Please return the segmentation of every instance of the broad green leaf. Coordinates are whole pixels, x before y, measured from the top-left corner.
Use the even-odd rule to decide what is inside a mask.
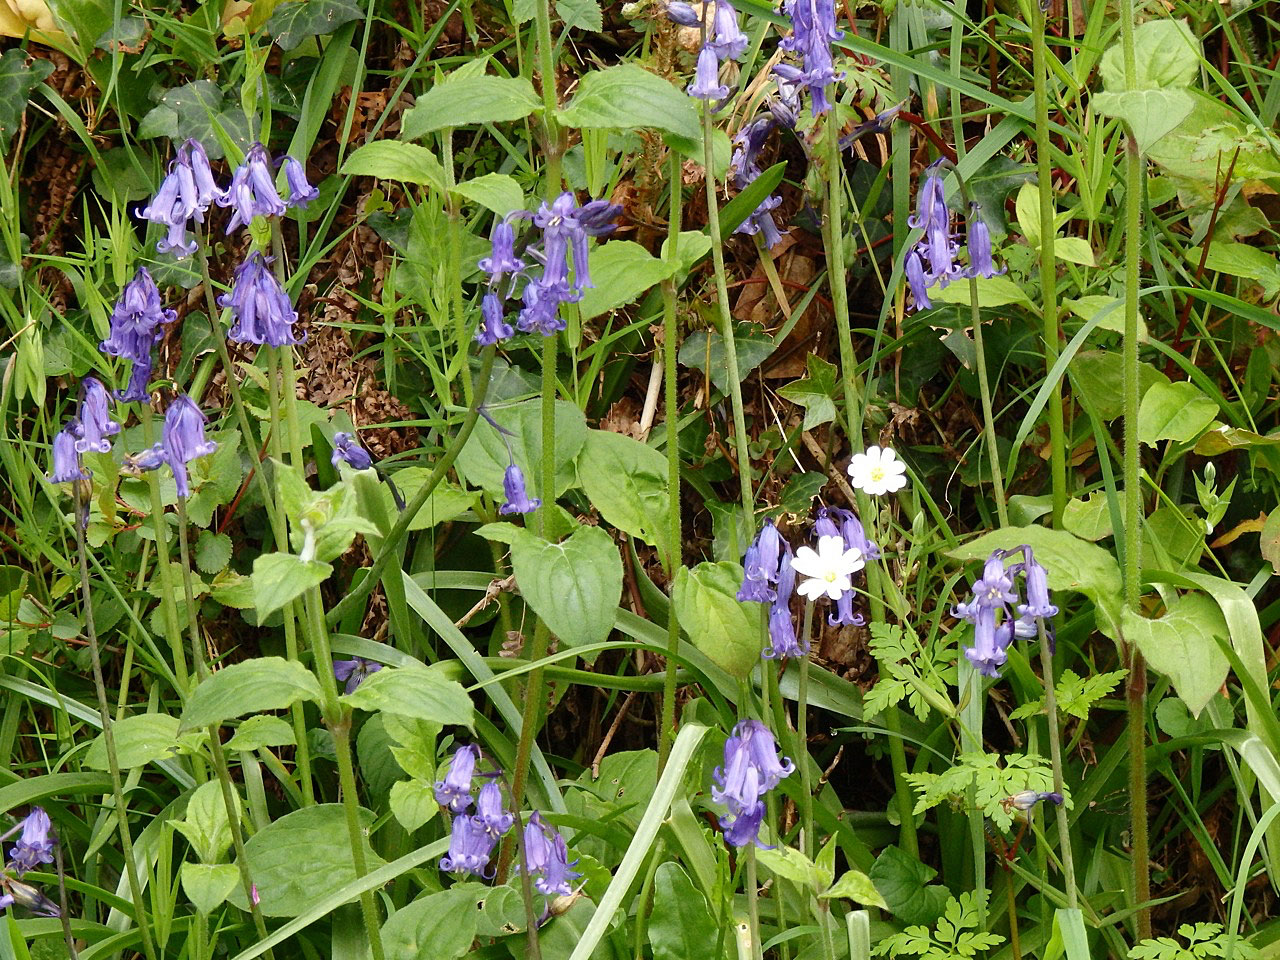
[[[883,909],[889,909],[888,905],[878,891],[868,875],[858,870],[848,870],[825,892],[818,896],[826,899],[843,898],[868,906],[873,906]]]
[[[1180,443],[1190,442],[1198,437],[1210,424],[1218,411],[1218,406],[1195,385],[1185,380],[1171,383],[1153,385],[1142,398],[1137,421],[1137,437],[1140,442],[1152,446],[1164,440],[1171,440]]]
[[[504,174],[488,173],[476,178],[457,184],[452,192],[472,201],[501,216],[525,208],[525,197],[520,185],[514,178]]]
[[[743,577],[742,566],[732,562],[711,563],[705,562],[693,567],[681,567],[677,572],[673,594],[673,600],[680,625],[691,641],[717,665],[739,679],[749,675],[762,654],[761,622],[758,605],[740,602],[735,598]]]
[[[20,125],[22,114],[28,102],[32,90],[54,71],[55,65],[51,60],[40,58],[28,58],[23,49],[11,48],[0,55],[0,148],[7,149],[10,139]]]
[[[389,792],[389,806],[396,819],[405,830],[412,832],[427,823],[439,811],[439,806],[435,798],[432,784],[412,779],[394,781]]]
[[[285,50],[292,50],[309,37],[331,34],[345,24],[364,17],[364,10],[353,0],[288,0],[277,6],[265,25],[266,32]]]
[[[1206,269],[1256,281],[1262,286],[1264,299],[1273,300],[1280,292],[1280,263],[1275,256],[1250,244],[1232,241],[1213,240],[1210,244],[1205,263]],[[1203,248],[1198,246],[1186,250],[1186,259],[1193,264],[1199,264]]]
[[[275,716],[259,715],[247,718],[239,724],[234,735],[226,742],[225,748],[230,751],[252,751],[263,747],[292,745],[296,742],[293,728],[283,719]]]
[[[254,605],[261,620],[312,588],[318,586],[326,580],[333,570],[331,564],[318,561],[305,561],[296,555],[278,552],[258,556],[254,561],[251,579],[253,589]]]
[[[351,154],[342,165],[340,172],[346,175],[366,176],[417,184],[423,184],[442,192],[445,188],[445,172],[432,151],[419,145],[395,140],[375,140],[360,147]]]
[[[805,379],[787,384],[778,391],[780,395],[805,408],[803,429],[808,430],[834,420],[836,415],[834,400],[837,384],[837,370],[836,366],[811,353],[807,358],[807,375]]]
[[[1271,564],[1273,571],[1280,570],[1280,507],[1276,507],[1267,517],[1260,535],[1260,551],[1263,559]]]
[[[1119,351],[1090,350],[1079,352],[1068,368],[1068,373],[1076,392],[1102,420],[1113,420],[1123,414],[1123,391],[1119,388],[1123,380],[1122,359]],[[1169,378],[1150,363],[1139,363],[1139,391],[1142,396],[1156,383],[1169,383]]]
[[[321,689],[314,676],[298,662],[276,657],[260,657],[225,667],[201,682],[192,695],[182,715],[181,730],[198,729],[244,715],[284,709],[301,700],[320,701]]]
[[[1146,619],[1125,608],[1122,614],[1122,632],[1127,641],[1136,643],[1148,665],[1169,678],[1178,694],[1195,718],[1219,691],[1229,672],[1229,662],[1218,646],[1214,636],[1229,637],[1227,626],[1217,605],[1208,597],[1201,594],[1187,594],[1172,605],[1168,613],[1158,619]]]
[[[1136,56],[1134,77],[1126,77],[1122,47],[1116,42],[1101,57],[1100,70],[1105,90],[1092,95],[1090,103],[1097,112],[1123,120],[1143,152],[1176,128],[1192,111],[1196,101],[1187,88],[1194,80],[1200,61],[1200,44],[1184,21],[1170,19],[1154,19],[1136,26],[1134,39]]]
[[[232,556],[232,542],[228,534],[205,530],[200,533],[195,546],[195,562],[201,572],[210,575],[216,574],[226,567]]]
[[[1096,266],[1096,260],[1091,246],[1085,238],[1070,236],[1056,238],[1054,244],[1054,255],[1056,259],[1086,266]]]
[[[1074,499],[1068,501],[1063,516],[1063,526],[1069,532],[1085,540],[1096,542],[1112,535],[1114,533],[1108,495],[1105,491],[1094,491],[1086,500]],[[1124,516],[1123,498],[1123,491],[1117,491],[1120,502],[1119,513]]]
[[[589,500],[609,523],[628,534],[657,547],[664,557],[672,556],[673,546],[668,535],[670,510],[666,458],[656,450],[628,436],[603,430],[590,430],[578,459],[578,473]]]
[[[258,889],[262,914],[271,917],[292,917],[300,914],[335,890],[356,879],[344,810],[342,804],[331,803],[302,808],[269,824],[246,842],[245,851],[251,876]],[[363,834],[361,840],[367,865],[372,870],[385,863],[369,846]],[[366,834],[375,817],[369,810],[359,809],[359,819]]]
[[[234,864],[200,864],[188,862],[182,864],[180,875],[183,891],[200,913],[208,914],[225,901],[240,881],[239,871]]]
[[[200,785],[189,796],[184,818],[179,821],[168,821],[176,830],[185,837],[202,863],[216,863],[233,844],[226,805],[220,783],[213,779]],[[238,816],[241,809],[238,792],[232,790],[232,801]]]
[[[152,713],[122,718],[112,724],[118,765],[123,769],[129,769],[171,757],[182,744],[178,740],[179,721],[177,717],[158,713]],[[100,734],[90,745],[84,758],[85,765],[94,769],[106,770],[109,766],[104,737]]]
[[[511,435],[503,436],[486,419],[479,422],[457,458],[458,468],[472,485],[480,487],[496,497],[504,499],[503,476],[512,456],[524,474],[530,496],[549,500],[540,488],[542,447],[541,402],[536,399],[502,407],[491,407],[488,412],[495,422]],[[585,418],[577,405],[563,401],[555,401],[556,428],[555,433],[556,497],[576,483],[574,462],[585,441],[587,433]]]
[[[801,851],[793,847],[783,845],[769,849],[757,849],[756,854],[758,863],[779,877],[787,880],[812,892],[816,892],[816,867]]]
[[[627,63],[587,73],[580,82],[573,98],[560,112],[559,121],[565,126],[573,128],[608,128],[622,130],[653,128],[668,131],[685,138],[700,139],[702,131],[692,99],[667,80],[635,64]]]
[[[980,277],[976,279],[979,305],[983,307],[997,307],[1017,303],[1030,304],[1030,299],[1020,285],[1006,274],[993,277]],[[930,292],[930,299],[937,302],[959,304],[967,307],[970,303],[970,295],[969,282],[954,282],[944,288]]]
[[[579,307],[583,320],[591,319],[613,309],[633,302],[654,285],[674,274],[677,266],[654,257],[638,243],[625,240],[614,240],[598,246],[590,252],[590,270],[593,286],[586,289]]]
[[[729,380],[723,338],[718,331],[699,330],[686,337],[678,353],[679,363],[706,373],[709,365],[711,379],[717,389],[727,393]],[[774,352],[777,346],[772,338],[754,325],[739,326],[734,332],[734,341],[736,348],[739,379],[743,381]]]
[[[1083,593],[1095,603],[1099,630],[1114,639],[1118,632],[1123,585],[1118,564],[1110,552],[1064,531],[1035,526],[1007,528],[989,533],[948,552],[948,556],[961,561],[985,560],[995,549],[1012,549],[1024,545],[1032,547],[1036,560],[1047,570],[1049,587],[1055,591],[1067,590]]]
[[[709,957],[708,945],[717,939],[719,928],[703,894],[696,888],[685,871],[676,863],[668,860],[658,867],[654,881],[654,903],[647,933],[653,952],[653,960],[686,960],[693,957]]]
[[[412,141],[440,129],[490,122],[504,122],[520,120],[543,106],[530,81],[523,78],[504,78],[481,74],[472,76],[454,76],[436,84],[420,96],[403,118],[402,137]]]
[[[598,0],[556,0],[555,7],[556,13],[564,23],[566,28],[575,28],[587,31],[598,32],[603,28],[603,17],[601,8]]]
[[[882,895],[894,917],[905,923],[931,925],[941,916],[949,898],[947,887],[929,883],[937,874],[936,870],[891,844],[878,856],[868,874],[877,890]]]
[[[428,956],[433,960],[455,960],[468,954],[477,932],[476,899],[471,883],[419,897],[397,910],[382,926],[382,940],[387,960],[418,960]]]
[[[1176,128],[1193,111],[1194,97],[1186,90],[1170,89],[1146,89],[1115,92],[1101,92],[1093,94],[1090,103],[1100,114],[1120,119],[1132,133],[1140,151],[1144,152]]]
[[[559,543],[550,543],[524,530],[512,544],[512,567],[522,596],[555,635],[570,646],[580,646],[603,641],[612,629],[621,593],[623,577],[622,561],[617,547],[607,532],[598,527],[583,526]]]
[[[142,139],[165,136],[177,143],[189,138],[200,140],[212,160],[224,157],[223,135],[238,144],[242,151],[247,151],[252,141],[249,127],[244,111],[236,101],[210,80],[200,79],[167,90],[139,124],[137,136]]]
[[[463,686],[456,681],[444,678],[438,671],[422,666],[385,667],[366,677],[354,691],[341,697],[342,702],[353,708],[369,711],[384,711],[444,725],[471,726],[473,721],[473,705]]]
[[[1280,435],[1262,435],[1255,432],[1215,422],[1196,442],[1193,452],[1205,456],[1214,456],[1244,447],[1268,447],[1280,444]]]

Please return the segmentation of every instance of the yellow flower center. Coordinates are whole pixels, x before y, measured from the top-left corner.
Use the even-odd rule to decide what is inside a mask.
[[[870,479],[874,482],[880,482],[884,480],[886,475],[884,468],[879,466],[874,466],[869,472]]]
[[[827,571],[824,576],[826,581],[830,583],[834,583],[837,579],[837,575],[835,571]]]

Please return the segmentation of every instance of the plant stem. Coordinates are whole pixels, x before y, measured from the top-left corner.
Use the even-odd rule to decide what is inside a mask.
[[[467,363],[469,341],[463,299],[461,264],[461,245],[462,227],[457,200],[454,194],[455,178],[453,147],[453,128],[446,128],[441,131],[442,161],[445,178],[445,204],[448,223],[449,245],[448,264],[450,299],[455,318],[459,367],[462,374],[464,397],[469,405],[472,399],[473,385]]]
[[[1045,692],[1045,707],[1049,725],[1049,741],[1054,780],[1054,790],[1061,795],[1064,789],[1064,780],[1060,722],[1057,708],[1053,672],[1053,660],[1048,636],[1043,621],[1038,623],[1040,646],[1040,654]],[[1078,908],[1078,896],[1068,818],[1064,805],[1057,805],[1056,812],[1060,851],[1064,875],[1068,909]]]
[[[1056,208],[1053,187],[1052,145],[1049,119],[1048,76],[1046,42],[1047,14],[1036,0],[1028,0],[1027,5],[1031,12],[1034,98],[1036,119],[1035,134],[1040,225],[1039,271],[1042,296],[1043,335],[1046,371],[1052,370],[1059,356],[1060,331],[1055,252]],[[1066,446],[1062,387],[1059,379],[1053,384],[1048,403],[1053,526],[1060,529],[1067,498]]]
[[[673,580],[682,560],[682,534],[680,484],[677,346],[678,329],[676,280],[672,277],[662,281],[662,292],[664,312],[663,333],[664,394],[668,477],[668,497],[670,554],[666,557],[667,573]],[[673,605],[668,606],[668,653],[665,670],[659,740],[659,777],[664,766],[675,735],[675,712],[677,663],[674,656],[679,650],[680,628]],[[670,149],[670,195],[668,226],[667,257],[678,263],[678,247],[682,216],[681,155]]]
[[[94,618],[85,533],[89,517],[89,504],[78,484],[72,495],[76,497],[75,533],[78,555],[82,602],[86,634],[90,650],[95,689],[99,705],[102,733],[112,786],[116,816],[132,901],[145,955],[150,960],[158,959],[142,894],[142,888],[134,854],[114,737],[113,724],[102,671],[100,651]]]
[[[409,501],[386,536],[373,563],[364,579],[349,587],[343,599],[327,612],[324,619],[328,626],[336,625],[344,616],[373,591],[389,563],[396,557],[399,545],[408,532],[411,522],[426,503],[432,492],[447,473],[473,430],[488,390],[496,349],[490,345],[482,351],[481,370],[472,403],[456,435],[436,464],[430,476]]]
[[[746,849],[746,877],[748,912],[753,960],[762,960],[762,944],[759,917],[758,900],[758,887],[755,843],[749,843]]]
[[[984,421],[985,443],[991,468],[993,487],[1000,526],[1005,527],[1009,525],[1002,470],[998,451],[991,391],[986,360],[976,278],[969,278],[971,316],[976,356],[976,362]]]
[[[812,860],[813,854],[813,798],[807,732],[807,702],[808,678],[811,658],[807,648],[800,658],[797,698],[797,728],[798,756],[795,761],[800,765],[802,784],[802,825],[803,833],[801,851]],[[805,605],[801,644],[803,650],[809,646],[811,636],[814,602],[808,599]]]
[[[1138,334],[1141,252],[1141,207],[1143,187],[1143,170],[1138,145],[1130,128],[1125,143],[1125,313],[1123,355],[1124,381],[1124,438],[1123,465],[1125,498],[1124,569],[1125,603],[1133,613],[1139,614],[1140,590],[1140,527],[1142,520],[1142,495],[1139,483],[1139,446],[1136,432],[1139,404],[1139,383]],[[1150,883],[1145,743],[1146,703],[1146,665],[1137,646],[1126,642],[1129,673],[1126,692],[1129,756],[1129,776],[1135,900],[1142,905],[1136,915],[1137,938],[1151,938]],[[1136,87],[1136,58],[1134,36],[1134,0],[1123,0],[1120,9],[1123,59],[1127,88]]]
[[[850,440],[860,431],[862,416],[860,401],[862,386],[857,370],[858,363],[852,344],[846,276],[846,261],[844,253],[842,159],[839,143],[839,128],[833,113],[828,120],[826,133],[827,151],[827,216],[824,224],[828,281],[836,327],[841,368],[841,376]]]

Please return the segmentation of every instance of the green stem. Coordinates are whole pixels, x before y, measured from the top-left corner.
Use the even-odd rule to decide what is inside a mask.
[[[453,128],[445,128],[441,133],[442,157],[445,179],[445,204],[448,223],[449,249],[448,263],[450,299],[455,318],[459,370],[462,374],[464,397],[469,406],[472,399],[473,387],[468,366],[469,341],[463,295],[461,264],[462,256],[461,249],[462,225],[457,200],[454,194],[455,180],[453,145]]]
[[[752,957],[756,960],[762,960],[762,945],[758,904],[758,885],[755,843],[749,843],[746,849],[746,876],[748,915],[750,929]]]
[[[89,515],[88,498],[77,483],[72,495],[76,497],[75,531],[78,556],[85,630],[90,650],[95,689],[99,705],[102,733],[111,781],[117,822],[132,902],[144,952],[148,960],[158,960],[153,940],[134,853],[114,736],[113,723],[102,672],[100,651],[94,618],[85,533]]]
[[[1141,252],[1141,207],[1143,187],[1142,161],[1131,129],[1125,143],[1125,314],[1123,356],[1124,380],[1124,449],[1123,454],[1125,530],[1124,535],[1124,583],[1125,603],[1136,615],[1140,608],[1140,527],[1142,520],[1142,495],[1139,483],[1139,446],[1136,431],[1139,406],[1139,382],[1138,336]],[[1146,667],[1141,654],[1133,644],[1128,644],[1127,708],[1129,777],[1135,898],[1141,906],[1136,917],[1137,935],[1140,940],[1151,938],[1150,883],[1145,745],[1146,703]],[[1134,39],[1134,0],[1123,0],[1119,11],[1126,83],[1131,90],[1136,86],[1136,57]]]
[[[991,468],[993,487],[1000,526],[1006,528],[1009,524],[1002,469],[998,450],[991,391],[985,354],[982,322],[980,314],[977,278],[969,278],[971,315],[978,377],[984,421],[985,443]]]
[[[803,831],[801,851],[812,860],[814,843],[812,774],[810,768],[807,731],[807,695],[811,656],[806,652],[800,656],[797,698],[797,738],[799,755],[795,760],[800,767],[802,783],[802,827]],[[809,599],[805,605],[801,643],[802,648],[807,647],[811,637],[814,602]]]
[[[1048,636],[1043,622],[1039,622],[1040,655],[1045,693],[1045,707],[1049,725],[1049,739],[1055,791],[1061,795],[1064,790],[1064,778],[1060,727],[1053,673],[1053,660]],[[1068,909],[1078,908],[1078,897],[1068,816],[1064,805],[1057,805],[1056,816],[1059,838],[1060,853],[1063,869]]]
[[[677,569],[681,566],[682,534],[680,488],[678,381],[677,350],[678,324],[676,283],[674,278],[668,278],[661,284],[664,310],[663,333],[664,395],[668,476],[668,511],[670,554],[666,559],[668,575],[674,580]],[[665,765],[675,734],[676,677],[678,666],[674,655],[678,653],[680,636],[679,625],[673,604],[668,607],[668,653],[664,679],[661,720],[659,735],[659,776]],[[678,245],[682,216],[681,155],[671,149],[670,207],[668,233],[668,258],[678,263]]]
[[[1036,118],[1035,131],[1040,229],[1039,268],[1042,297],[1043,334],[1046,371],[1052,370],[1059,356],[1060,333],[1055,252],[1056,207],[1053,189],[1052,143],[1049,118],[1048,77],[1046,42],[1047,15],[1036,0],[1030,0],[1034,93]],[[1048,403],[1053,519],[1054,528],[1060,528],[1067,499],[1067,467],[1064,410],[1061,379],[1053,383]]]
[[[850,440],[860,432],[862,413],[858,397],[862,392],[862,384],[857,372],[858,363],[853,347],[848,303],[842,210],[844,191],[842,180],[843,166],[839,143],[839,127],[833,116],[828,121],[826,136],[827,146],[827,214],[825,226],[826,255],[828,271],[828,280],[836,326],[841,368],[841,375]]]
[[[414,518],[426,503],[432,492],[448,472],[472,432],[487,394],[496,350],[491,346],[483,350],[479,380],[472,403],[456,435],[436,464],[431,475],[408,502],[385,538],[374,561],[363,580],[349,587],[346,596],[325,615],[325,622],[330,626],[339,623],[343,617],[372,592],[390,562],[397,557],[400,543],[407,534]]]

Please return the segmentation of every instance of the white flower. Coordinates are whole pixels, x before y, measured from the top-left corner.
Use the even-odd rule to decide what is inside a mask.
[[[817,551],[808,546],[801,546],[792,560],[793,569],[806,579],[801,582],[797,589],[801,595],[811,600],[819,599],[824,594],[833,600],[838,600],[843,593],[852,589],[851,575],[865,566],[860,549],[853,548],[846,550],[842,536],[824,536],[819,539]]]
[[[894,450],[877,446],[869,446],[865,452],[854,455],[848,468],[852,486],[874,496],[895,492],[903,488],[907,483],[905,464],[898,459]]]

